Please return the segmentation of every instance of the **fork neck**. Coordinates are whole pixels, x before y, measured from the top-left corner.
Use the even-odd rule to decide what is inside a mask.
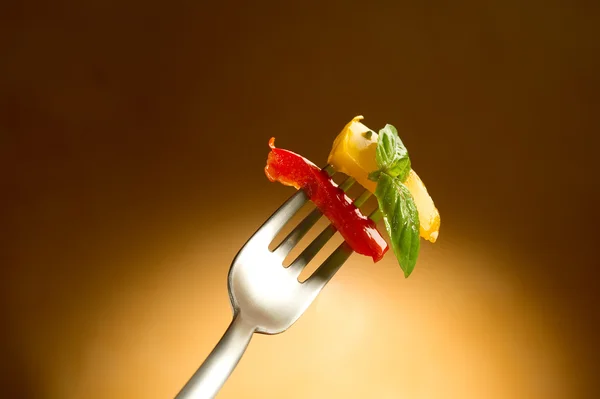
[[[237,310],[234,310],[233,318],[228,329],[235,330],[237,334],[243,334],[250,335],[254,333],[257,329],[256,325],[247,319],[247,317],[242,316],[241,311]]]
[[[215,348],[177,396],[176,399],[210,399],[215,397],[217,393],[235,368],[249,343],[252,336],[256,329],[254,325],[247,320],[243,318],[240,312],[236,311],[234,314],[233,319],[227,330]]]

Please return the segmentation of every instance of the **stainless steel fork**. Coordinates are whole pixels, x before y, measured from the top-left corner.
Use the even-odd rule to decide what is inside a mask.
[[[233,320],[219,342],[204,362],[174,399],[205,399],[214,398],[240,360],[254,333],[277,334],[286,330],[298,319],[337,271],[353,252],[345,241],[327,258],[311,276],[302,283],[297,279],[303,269],[336,232],[335,228],[330,224],[287,268],[283,266],[284,259],[322,215],[317,208],[301,221],[272,252],[268,248],[270,243],[292,217],[309,200],[301,189],[284,203],[256,232],[242,248],[233,260],[228,276],[228,289],[233,312]],[[353,202],[359,207],[367,201],[372,193],[365,191]],[[351,177],[339,186],[346,192],[355,182]],[[324,169],[332,176],[335,172],[330,165]]]

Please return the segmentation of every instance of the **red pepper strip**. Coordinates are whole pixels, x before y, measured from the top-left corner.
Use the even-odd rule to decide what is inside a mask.
[[[317,207],[331,222],[354,251],[360,254],[372,257],[375,263],[380,260],[388,249],[387,243],[378,231],[374,222],[363,215],[348,196],[333,181],[327,173],[305,158],[288,150],[275,148],[274,143],[275,138],[271,138],[269,144],[271,151],[268,156],[265,172],[269,180],[273,182],[278,181],[285,185],[304,190],[310,199]]]

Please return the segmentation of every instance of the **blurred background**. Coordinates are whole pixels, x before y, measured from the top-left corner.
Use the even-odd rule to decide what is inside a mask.
[[[598,397],[598,264],[596,245],[600,185],[596,165],[599,91],[598,4],[582,1],[353,2],[221,2],[59,1],[50,3],[26,1],[0,5],[0,249],[0,396],[8,398],[73,399],[172,398],[214,347],[232,318],[226,288],[227,270],[236,252],[269,214],[293,193],[293,189],[268,182],[263,172],[270,139],[323,165],[335,137],[351,118],[361,114],[372,129],[395,124],[442,216],[439,242],[423,243],[419,262],[412,276],[405,280],[393,256],[379,263],[354,255],[290,331],[276,336],[257,335],[219,398],[470,398],[585,399]]]

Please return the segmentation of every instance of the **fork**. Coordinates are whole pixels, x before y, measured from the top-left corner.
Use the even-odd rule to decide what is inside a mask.
[[[330,224],[308,245],[288,267],[283,266],[284,259],[323,214],[316,208],[294,228],[273,251],[269,250],[269,245],[281,230],[308,200],[303,190],[299,190],[274,212],[246,243],[234,258],[228,274],[228,290],[233,313],[233,320],[219,342],[203,363],[174,399],[207,399],[215,397],[242,357],[254,333],[274,335],[283,332],[295,323],[337,271],[353,252],[345,241],[324,261],[312,275],[303,282],[299,282],[298,278],[303,269],[317,254],[335,233],[336,229]],[[372,194],[365,190],[353,203],[358,207],[364,204]],[[349,176],[339,187],[346,192],[356,181]],[[336,173],[330,164],[323,169],[331,176]],[[369,217],[376,218],[376,210]]]

